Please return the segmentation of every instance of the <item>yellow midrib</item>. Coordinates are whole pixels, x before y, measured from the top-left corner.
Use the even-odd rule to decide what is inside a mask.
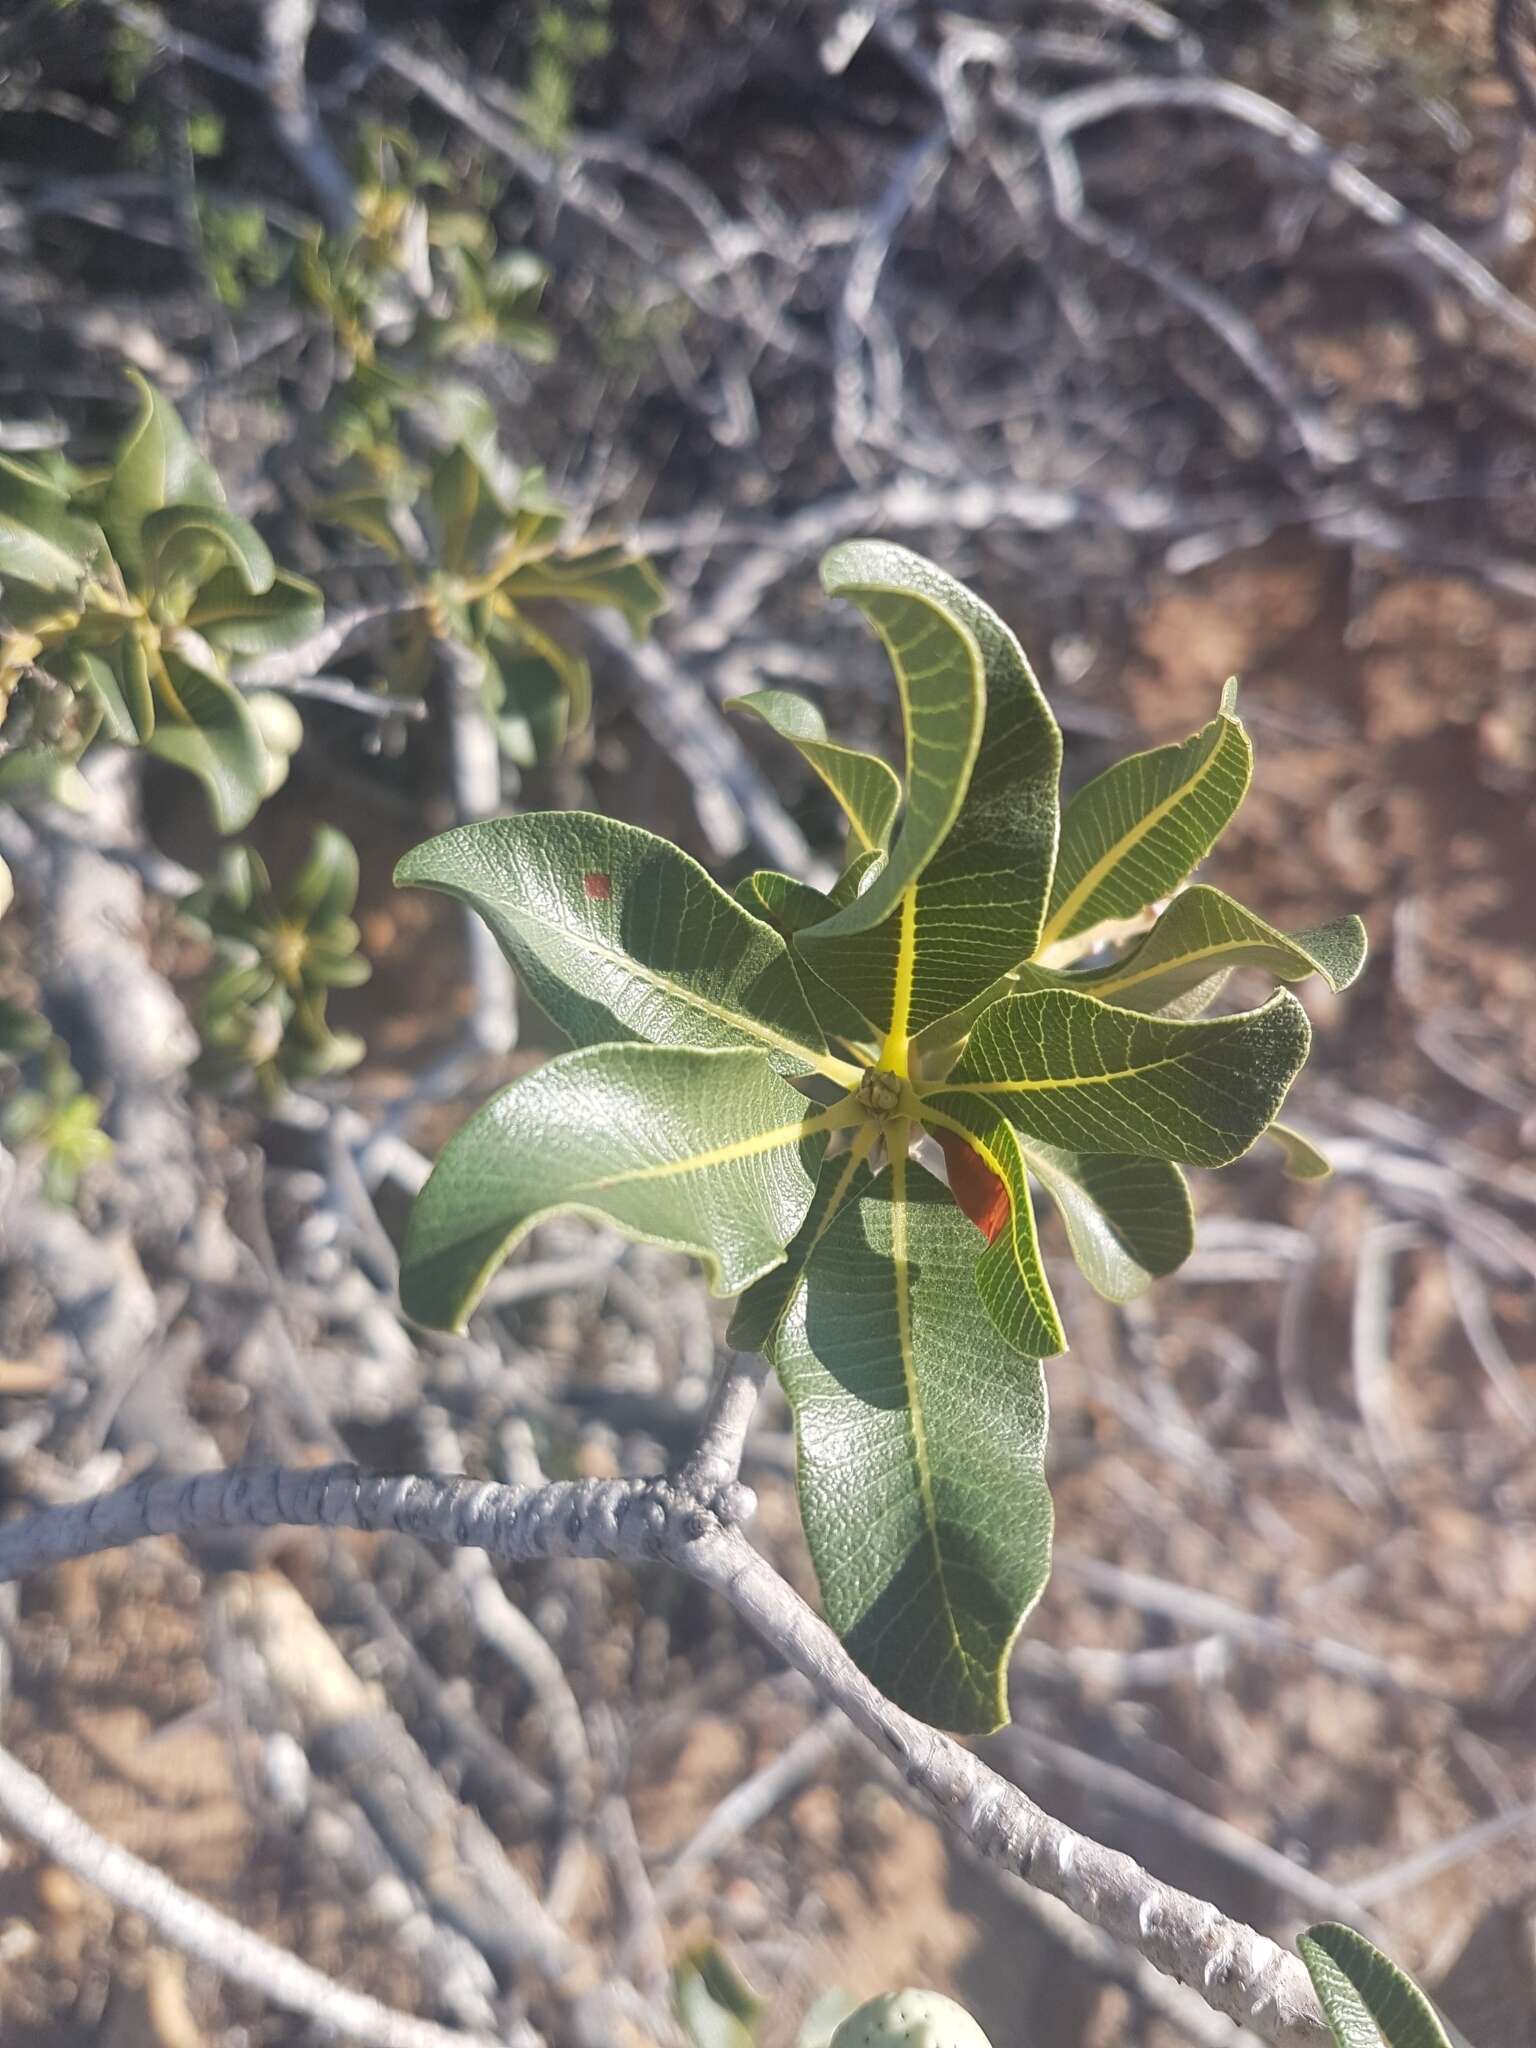
[[[805,755],[838,803],[862,852],[877,851],[877,843],[870,835],[861,816],[854,808],[845,791],[845,785],[835,779],[830,767],[823,765],[822,756],[856,758],[854,750],[841,748],[830,742],[807,741],[801,743]]]
[[[1102,999],[1109,995],[1177,970],[1191,963],[1219,955],[1244,942],[1227,939],[1215,941],[1205,946],[1186,949],[1147,967],[1086,985],[1086,992]]]
[[[757,1156],[805,1137],[844,1128],[861,1119],[863,1113],[855,1102],[844,1102],[812,1116],[678,1160],[657,1162],[580,1184],[579,1193],[603,1192],[620,1185],[677,1177]]]
[[[1136,1079],[1170,1065],[1176,1065],[1186,1056],[1182,1053],[1174,1052],[1131,1069],[1095,1074],[1055,1078],[989,1082],[963,1082],[937,1081],[917,1088],[918,1098],[926,1103],[930,1095],[954,1094],[973,1095],[993,1095],[1001,1093],[1051,1092],[1061,1089],[1101,1085]]]
[[[809,1046],[786,1037],[686,989],[623,952],[586,933],[576,934],[567,926],[541,916],[524,907],[519,913],[535,924],[614,963],[654,987],[664,990],[686,1005],[757,1038],[760,1042],[804,1057],[811,1068],[846,1087],[857,1086],[862,1069],[826,1054],[817,1054]]]
[[[880,1052],[880,1066],[901,1078],[909,1077],[909,1026],[915,978],[917,886],[914,882],[904,890],[901,898],[898,949],[892,993],[891,1021]]]
[[[832,1191],[827,1207],[816,1228],[801,1264],[801,1273],[839,1214],[857,1170],[865,1162],[879,1135],[879,1126],[867,1121],[859,1129]],[[792,1288],[772,1327],[765,1337],[761,1348],[766,1350],[777,1334],[794,1300],[796,1288]]]
[[[936,1582],[954,1646],[964,1663],[969,1661],[950,1597],[939,1539],[930,1462],[920,1390],[917,1383],[912,1335],[907,1220],[907,1124],[900,1120],[890,1127],[889,1145],[892,1182],[891,1227],[891,1254],[897,1313],[897,1330],[924,1522],[933,1556]]]
[[[1133,830],[1125,834],[1105,851],[1074,887],[1057,911],[1048,920],[1036,951],[1036,956],[1059,937],[1108,872],[1151,832],[1171,810],[1190,796],[1210,774],[1221,754],[1234,720],[1223,716],[1222,726],[1208,754],[1195,773],[1140,819]]]

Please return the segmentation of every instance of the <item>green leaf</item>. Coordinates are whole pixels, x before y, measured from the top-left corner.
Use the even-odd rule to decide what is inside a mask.
[[[437,561],[440,569],[455,573],[465,571],[472,559],[473,549],[505,525],[505,516],[485,487],[480,470],[467,449],[455,445],[432,465],[429,493],[438,531]]]
[[[497,524],[506,525],[543,473],[537,470],[522,470],[508,458],[500,443],[495,408],[484,392],[464,381],[448,381],[417,395],[416,412],[427,422],[434,437],[446,450],[461,449],[478,471],[485,512],[501,514]]]
[[[797,1421],[802,1516],[829,1620],[866,1675],[900,1706],[937,1725],[974,1733],[994,1729],[1007,1717],[1006,1672],[1011,1643],[1048,1577],[1052,1510],[1042,1467],[1048,1403],[1041,1366],[1008,1350],[989,1322],[975,1282],[977,1234],[940,1182],[900,1154],[860,1197],[843,1208],[815,1250],[769,1348]]]
[[[1447,2034],[1432,2005],[1412,1980],[1360,1934],[1338,1923],[1319,1923],[1298,1938],[1297,1945],[1339,2048],[1450,2048]]]
[[[789,936],[827,919],[839,906],[834,897],[774,870],[756,870],[743,879],[732,894],[744,907]],[[791,950],[790,958],[808,1003],[825,1035],[867,1048],[873,1057],[874,1045],[866,1018],[852,1003],[812,968],[804,958]]]
[[[157,714],[146,645],[136,634],[128,634],[114,648],[114,663],[121,686],[124,704],[134,727],[137,745],[147,745],[156,728]]]
[[[162,675],[156,679],[157,720],[148,750],[194,774],[204,784],[219,831],[240,831],[256,812],[265,795],[268,760],[266,747],[244,699],[228,682],[165,648]]]
[[[355,905],[359,883],[359,862],[354,846],[345,834],[335,828],[323,825],[314,831],[309,854],[290,885],[285,905],[286,915],[317,931],[346,916]]]
[[[632,826],[581,812],[531,813],[457,828],[411,851],[396,868],[396,883],[437,888],[467,903],[481,915],[543,1009],[579,1045],[627,1039],[681,1047],[752,1046],[788,1073],[820,1072],[853,1085],[858,1075],[845,1063],[831,1059],[782,940],[717,886],[702,868],[670,843]]]
[[[717,1943],[707,1943],[689,1950],[675,1966],[672,1979],[674,2011],[689,2048],[755,2048],[760,2021],[768,2008]]]
[[[897,679],[906,737],[905,807],[888,862],[861,894],[817,931],[816,945],[830,947],[851,933],[871,930],[890,916],[941,845],[963,802],[981,737],[985,707],[985,682],[980,651],[970,629],[928,593],[928,565],[905,549],[875,540],[856,540],[833,549],[821,560],[822,583],[829,595],[846,597],[858,606],[884,643]]]
[[[795,1292],[808,1259],[846,1203],[864,1193],[871,1179],[866,1163],[875,1135],[875,1126],[867,1126],[856,1137],[853,1149],[823,1160],[813,1202],[788,1249],[784,1263],[762,1277],[742,1294],[728,1326],[727,1342],[739,1351],[763,1351]]]
[[[359,488],[330,495],[316,505],[314,517],[322,523],[338,525],[356,533],[402,564],[409,558],[394,524],[398,507],[390,497],[374,488]]]
[[[733,893],[737,901],[754,914],[767,919],[785,934],[794,934],[826,919],[837,909],[828,894],[790,876],[774,870],[753,870],[739,883]]]
[[[1073,1154],[1020,1135],[1020,1147],[1030,1171],[1050,1193],[1064,1222],[1074,1259],[1096,1293],[1121,1304],[1142,1294],[1154,1280],[1175,1270],[1194,1249],[1194,1214],[1187,1185],[1178,1166],[1161,1159],[1105,1154]]]
[[[402,1262],[401,1297],[408,1314],[425,1324],[461,1329],[495,1268],[533,1224],[559,1209],[615,1224],[638,1239],[692,1253],[705,1263],[715,1293],[734,1294],[779,1263],[811,1203],[827,1130],[850,1120],[850,1109],[819,1111],[769,1069],[758,1051],[602,1044],[561,1056],[495,1095],[446,1146],[413,1209]]]
[[[570,604],[612,608],[620,611],[635,638],[645,638],[655,617],[667,609],[670,601],[663,583],[649,560],[619,545],[606,545],[559,557],[549,557],[520,566],[500,586],[514,600],[533,598],[558,599]]]
[[[71,512],[66,493],[41,473],[11,459],[0,456],[0,579],[24,581],[53,597],[70,596],[79,590],[93,561],[105,550],[105,539],[98,525]]]
[[[497,624],[483,643],[497,700],[495,711],[505,751],[525,767],[555,756],[573,729],[580,729],[591,716],[591,679],[586,661],[519,616]]]
[[[1061,737],[1018,641],[991,609],[930,563],[908,555],[908,575],[968,631],[980,651],[985,671],[985,725],[977,758],[958,814],[918,881],[910,902],[877,930],[850,936],[829,953],[840,986],[878,1028],[898,1025],[897,1038],[932,1025],[1034,951],[1040,938],[1056,849]],[[816,961],[823,934],[805,939],[806,957]]]
[[[1258,967],[1282,981],[1295,982],[1318,972],[1336,993],[1357,977],[1366,954],[1366,932],[1358,917],[1351,916],[1290,935],[1284,934],[1219,890],[1196,884],[1178,895],[1152,929],[1127,957],[1106,967],[1072,977],[1073,985],[1119,1006],[1145,1012],[1158,1011],[1217,976],[1239,967]],[[1040,970],[1025,967],[1019,975],[1020,992],[1026,992]]]
[[[317,632],[324,621],[324,601],[319,589],[308,580],[277,570],[269,587],[260,593],[248,592],[238,571],[225,568],[202,586],[185,622],[216,647],[230,654],[252,656],[282,651]]]
[[[857,897],[872,872],[877,871],[886,856],[878,849],[856,855],[830,890],[825,893],[793,877],[774,870],[753,870],[734,890],[736,899],[757,916],[764,916],[787,933],[796,933],[824,920]]]
[[[126,373],[139,392],[139,412],[119,450],[101,502],[101,521],[118,562],[128,571],[139,574],[145,566],[143,527],[148,516],[164,507],[188,505],[220,508],[226,497],[216,472],[199,451],[175,411],[136,370]]]
[[[1042,947],[1072,938],[1107,920],[1131,917],[1173,890],[1208,853],[1242,801],[1252,776],[1252,748],[1235,710],[1235,688],[1228,685],[1219,715],[1188,741],[1127,757],[1085,786],[1066,807],[1061,824],[1060,846]]]
[[[1029,1358],[1048,1358],[1067,1350],[1067,1341],[1041,1260],[1024,1154],[1014,1128],[993,1103],[967,1098],[963,1110],[953,1115],[930,1111],[931,1121],[952,1133],[974,1153],[1007,1194],[1007,1211],[976,1262],[976,1284],[995,1328],[1011,1348]]]
[[[103,654],[89,649],[71,650],[61,667],[61,673],[95,702],[101,713],[101,733],[109,739],[130,746],[137,746],[154,732],[154,710],[142,648],[131,638],[115,649],[116,665]]]
[[[794,746],[835,797],[849,822],[851,850],[867,852],[886,847],[902,794],[900,780],[886,762],[875,755],[829,741],[821,712],[808,700],[789,690],[765,689],[727,701],[725,708],[750,713]]]
[[[158,585],[183,575],[201,586],[216,563],[222,561],[239,588],[247,595],[270,590],[276,571],[270,550],[250,522],[215,505],[173,504],[148,514],[142,523],[141,536],[149,578]]]
[[[997,1001],[982,1014],[948,1080],[918,1087],[919,1097],[941,1112],[964,1120],[976,1103],[991,1104],[1028,1136],[1073,1152],[1146,1156],[1205,1166],[1220,1166],[1243,1154],[1273,1120],[1310,1046],[1307,1015],[1293,996],[1283,991],[1262,1008],[1232,1016],[1191,1022],[1150,1018],[1072,991],[1048,990]]]
[[[1333,1170],[1326,1156],[1300,1132],[1280,1121],[1270,1125],[1263,1135],[1277,1145],[1284,1157],[1283,1170],[1287,1178],[1302,1181],[1316,1181],[1330,1178]]]
[[[1016,1208],[1021,1167],[1048,1190],[1063,1218],[1073,1255],[1089,1284],[1108,1299],[1123,1303],[1142,1293],[1156,1276],[1174,1270],[1193,1250],[1194,1220],[1188,1189],[1178,1167],[1161,1159],[1071,1153],[1011,1130],[1012,1147],[992,1106],[978,1102],[959,1116],[945,1114],[928,1101],[924,1118],[944,1151],[954,1198],[990,1240],[979,1275],[984,1296],[1002,1335],[1023,1351],[1052,1352],[1065,1346],[1044,1281],[1033,1258],[1033,1220]],[[966,1138],[973,1129],[976,1151],[966,1149]]]

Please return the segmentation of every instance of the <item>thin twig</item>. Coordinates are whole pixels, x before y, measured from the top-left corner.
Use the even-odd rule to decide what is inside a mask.
[[[676,1903],[688,1875],[745,1834],[810,1777],[833,1755],[847,1731],[842,1715],[828,1711],[812,1722],[770,1763],[741,1782],[722,1798],[688,1842],[677,1853],[657,1886],[657,1902],[664,1908]]]
[[[283,2008],[328,2031],[349,2036],[371,2048],[500,2048],[494,2037],[450,2029],[394,2011],[366,1995],[348,1989],[182,1890],[157,1869],[102,1837],[12,1756],[0,1749],[0,1813],[8,1825],[125,1910],[138,1914],[172,1945]]]
[[[714,1389],[694,1450],[678,1474],[680,1483],[706,1498],[739,1478],[746,1440],[766,1377],[766,1364],[760,1356],[746,1355],[732,1358]]]
[[[1536,337],[1536,312],[1511,294],[1481,263],[1441,230],[1417,218],[1388,191],[1330,149],[1318,131],[1262,94],[1215,77],[1139,77],[1097,83],[1059,96],[1042,107],[1039,117],[1052,139],[1063,139],[1081,129],[1130,111],[1177,109],[1219,113],[1270,137],[1302,162],[1344,203],[1390,233],[1472,300],[1527,338]],[[1070,205],[1081,206],[1081,192],[1068,194]]]

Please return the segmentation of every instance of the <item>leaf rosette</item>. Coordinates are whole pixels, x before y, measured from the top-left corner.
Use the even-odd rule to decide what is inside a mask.
[[[499,445],[493,408],[482,393],[452,382],[437,386],[429,405],[414,397],[421,424],[440,444],[428,466],[402,466],[387,487],[371,474],[330,496],[318,510],[325,522],[348,528],[391,557],[418,600],[402,607],[388,683],[398,693],[420,693],[439,654],[477,683],[481,702],[508,760],[523,768],[552,757],[587,722],[591,693],[588,664],[549,627],[549,607],[613,609],[641,639],[668,600],[651,562],[618,544],[570,544],[565,537],[566,513],[549,495],[541,469],[518,469]]]
[[[459,828],[409,853],[396,879],[453,894],[481,914],[534,997],[577,1048],[506,1088],[450,1141],[414,1208],[401,1269],[404,1306],[423,1322],[461,1328],[498,1263],[543,1215],[570,1208],[700,1258],[717,1293],[740,1293],[730,1341],[771,1359],[795,1414],[801,1512],[830,1621],[871,1679],[912,1713],[958,1730],[989,1730],[1005,1718],[1008,1653],[1049,1572],[1052,1514],[1044,1476],[1047,1360],[1068,1342],[1042,1259],[1034,1205],[1043,1192],[1089,1285],[1123,1303],[1188,1257],[1194,1224],[1183,1168],[1226,1166],[1273,1128],[1297,1170],[1316,1171],[1317,1154],[1274,1122],[1310,1046],[1306,1012],[1287,988],[1245,1011],[1215,1008],[1234,969],[1346,986],[1365,954],[1356,918],[1286,935],[1214,888],[1187,884],[1242,800],[1253,762],[1231,686],[1201,733],[1121,762],[1060,808],[1061,736],[1017,639],[975,595],[905,548],[865,539],[833,549],[821,568],[827,591],[858,608],[890,657],[906,736],[901,769],[830,739],[817,707],[777,689],[740,706],[799,756],[844,810],[850,864],[830,892],[761,870],[729,895],[677,847],[636,828],[582,813],[530,814]]]
[[[171,406],[137,373],[129,373],[138,393],[138,411],[111,463],[102,474],[0,458],[0,789],[36,783],[68,797],[72,766],[97,737],[153,752],[199,778],[221,831],[241,829],[282,777],[287,758],[264,737],[261,717],[231,674],[232,661],[284,649],[316,631],[324,612],[316,587],[280,569],[254,526],[228,509],[222,484]]]

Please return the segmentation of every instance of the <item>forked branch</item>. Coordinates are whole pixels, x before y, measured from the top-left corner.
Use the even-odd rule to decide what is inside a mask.
[[[1060,1899],[1091,1924],[1123,1941],[1164,1973],[1194,1986],[1210,2006],[1280,2048],[1311,2048],[1329,2038],[1300,1960],[1206,1902],[1156,1881],[1127,1856],[1091,1841],[1053,1819],[960,1744],[898,1710],[864,1678],[832,1633],[746,1539],[739,1525],[752,1506],[751,1493],[734,1481],[707,1495],[677,1479],[561,1482],[530,1489],[436,1476],[370,1477],[344,1465],[312,1471],[259,1467],[182,1479],[144,1479],[88,1502],[45,1510],[0,1529],[0,1579],[160,1533],[188,1537],[207,1531],[278,1525],[397,1531],[448,1547],[476,1547],[509,1562],[578,1557],[665,1563],[721,1593],[766,1641],[898,1765],[906,1780],[976,1852]]]

